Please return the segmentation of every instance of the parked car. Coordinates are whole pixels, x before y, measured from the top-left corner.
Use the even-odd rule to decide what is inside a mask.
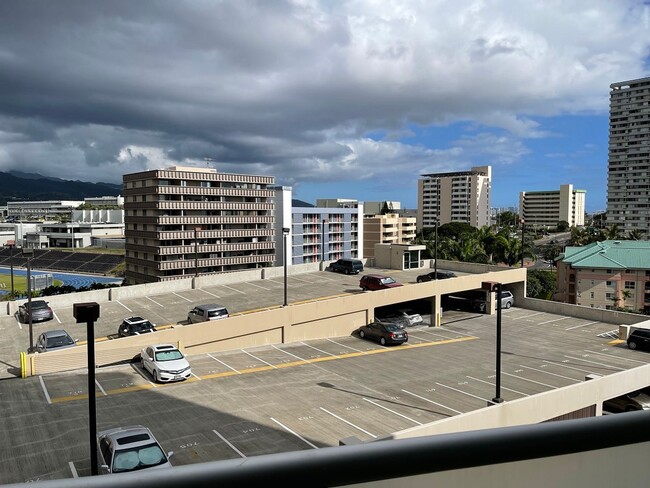
[[[410,324],[409,320],[405,317],[401,315],[393,314],[382,316],[375,316],[375,320],[381,322],[385,322],[392,323],[398,326],[403,329],[411,325]]]
[[[178,348],[171,344],[160,344],[148,346],[141,351],[141,367],[152,375],[154,382],[164,382],[181,381],[187,379],[191,376],[191,368],[189,363],[183,354]]]
[[[29,302],[26,302],[20,305],[18,311],[18,318],[23,323],[28,323],[30,315],[33,322],[45,321],[53,319],[53,312],[51,308],[45,300],[31,300],[31,308]]]
[[[438,280],[443,279],[447,279],[457,277],[457,275],[450,271],[434,271],[421,275],[416,278],[418,283],[426,282],[438,279]]]
[[[396,324],[388,322],[375,321],[363,326],[358,329],[359,336],[363,339],[366,338],[378,341],[381,345],[392,344],[401,344],[408,341],[408,332]]]
[[[97,434],[97,457],[99,474],[127,472],[150,468],[163,468],[172,466],[169,460],[174,451],[165,452],[150,430],[142,425],[135,425],[126,427],[118,427],[102,431]]]
[[[361,260],[355,259],[342,258],[335,261],[330,264],[328,268],[330,271],[339,272],[347,274],[357,274],[365,269]]]
[[[187,322],[190,324],[221,319],[229,317],[228,309],[222,305],[211,303],[213,304],[204,304],[196,306],[188,313]]]
[[[410,326],[419,325],[423,323],[423,319],[421,315],[414,310],[410,308],[401,308],[397,310],[396,314],[405,318]]]
[[[372,290],[370,291],[377,290],[386,289],[395,287],[404,286],[400,283],[396,282],[393,278],[386,276],[374,274],[370,274],[368,275],[364,275],[360,280],[360,287],[363,291]]]
[[[603,410],[612,413],[617,413],[634,411],[639,410],[650,410],[650,395],[646,392],[639,390],[607,400],[603,402]]]
[[[41,333],[37,339],[36,344],[36,351],[41,353],[53,350],[58,350],[72,347],[77,345],[77,340],[73,339],[65,330],[60,329],[56,330],[52,330]]]
[[[118,336],[123,337],[143,334],[145,333],[156,332],[155,325],[148,320],[139,316],[134,316],[132,317],[125,318],[118,328]]]
[[[639,349],[650,350],[650,330],[638,329],[634,329],[630,334],[627,339],[627,344],[630,349]]]
[[[514,305],[514,297],[511,292],[506,290],[501,290],[501,309],[508,309]],[[479,312],[485,312],[487,308],[487,304],[485,299],[476,299],[472,301],[472,308]]]

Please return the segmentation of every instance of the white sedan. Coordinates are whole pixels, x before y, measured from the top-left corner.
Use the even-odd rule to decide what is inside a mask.
[[[166,382],[179,381],[187,379],[191,376],[191,368],[189,363],[181,351],[176,347],[171,344],[150,345],[141,351],[141,367],[150,372],[153,378],[154,382]]]

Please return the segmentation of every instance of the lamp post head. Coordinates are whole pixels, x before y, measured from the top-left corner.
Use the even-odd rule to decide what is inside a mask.
[[[289,234],[290,230],[290,228],[283,227],[282,230],[283,234],[285,235]]]

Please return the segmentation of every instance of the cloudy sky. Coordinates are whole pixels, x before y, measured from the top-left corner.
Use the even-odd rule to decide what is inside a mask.
[[[355,0],[235,0],[109,0],[1,0],[0,5],[0,171],[19,170],[74,180],[120,182],[123,174],[174,165],[211,166],[222,172],[274,175],[278,184],[294,187],[294,197],[313,203],[318,198],[355,198],[363,201],[396,200],[409,209],[417,205],[417,178],[426,173],[467,170],[473,166],[492,165],[493,180],[492,206],[517,206],[519,191],[559,189],[561,183],[587,190],[587,211],[606,208],[609,84],[649,76],[650,6],[639,0],[530,1],[494,0]]]

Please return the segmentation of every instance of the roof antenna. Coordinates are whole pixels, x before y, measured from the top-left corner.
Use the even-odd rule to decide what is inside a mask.
[[[207,168],[212,168],[211,163],[214,163],[215,161],[213,158],[207,157],[202,158],[204,159]]]

